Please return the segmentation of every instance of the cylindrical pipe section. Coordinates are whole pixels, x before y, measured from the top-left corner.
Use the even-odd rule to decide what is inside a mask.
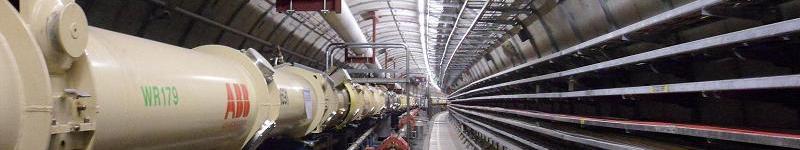
[[[349,8],[349,5],[345,1],[341,1],[340,13],[323,13],[321,14],[326,21],[337,34],[341,36],[344,41],[351,43],[368,43],[368,42],[362,31],[359,26],[357,21]],[[353,50],[356,54],[369,56],[373,54],[370,50],[361,48],[354,48]]]
[[[367,43],[369,42],[364,35],[357,21],[354,17],[348,5],[345,1],[341,1],[341,10],[339,14],[333,13],[325,13],[321,14],[326,21],[337,34],[341,36],[344,41],[348,43]],[[372,56],[373,51],[369,48],[352,48],[353,52],[360,55],[368,56]],[[364,64],[369,68],[376,69],[380,69],[383,67],[378,63],[377,57],[373,57],[374,64]],[[385,75],[379,74],[379,77],[383,77]]]
[[[291,138],[298,138],[306,135],[318,128],[325,117],[326,108],[329,108],[327,100],[336,98],[333,94],[326,93],[324,85],[327,79],[324,75],[314,71],[303,68],[297,67],[288,64],[276,67],[277,72],[274,77],[280,93],[281,114],[277,121],[277,133]],[[332,92],[331,89],[326,91]]]
[[[254,50],[242,51],[219,45],[210,45],[188,49],[97,28],[89,27],[81,37],[87,37],[86,48],[78,48],[83,52],[75,52],[62,71],[48,73],[46,58],[27,28],[44,26],[39,22],[34,26],[27,26],[7,2],[0,2],[0,18],[10,18],[0,25],[0,83],[8,83],[0,92],[8,99],[0,99],[5,105],[0,105],[1,132],[16,137],[0,139],[0,149],[44,149],[49,145],[50,149],[228,149],[256,148],[266,138],[278,136],[298,138],[336,126],[342,126],[352,121],[380,115],[394,96],[381,87],[346,83],[334,86],[329,77],[320,71],[297,65],[288,64],[279,66],[274,69]],[[65,13],[75,15],[80,13],[76,11]]]
[[[68,74],[67,87],[87,92],[97,102],[96,107],[83,108],[85,113],[96,113],[96,118],[84,118],[88,120],[96,119],[95,137],[92,142],[95,149],[136,148],[148,149],[201,148],[237,149],[242,147],[246,141],[265,120],[276,120],[279,102],[275,92],[275,85],[267,83],[261,71],[241,52],[224,46],[203,46],[192,50],[91,27],[85,57],[80,57]],[[56,118],[73,116],[61,116],[57,114]]]
[[[47,68],[41,51],[27,27],[28,25],[20,17],[17,10],[12,7],[8,1],[0,1],[0,37],[0,96],[0,131],[0,149],[46,149],[50,131],[50,113],[47,109],[52,101],[50,83]]]
[[[364,101],[364,97],[362,95],[363,93],[361,89],[360,85],[351,83],[343,83],[342,85],[346,91],[346,95],[348,95],[350,105],[348,108],[346,117],[342,124],[343,125],[351,121],[358,120],[362,119],[361,118],[361,114],[365,113],[364,112],[364,108],[366,104]]]

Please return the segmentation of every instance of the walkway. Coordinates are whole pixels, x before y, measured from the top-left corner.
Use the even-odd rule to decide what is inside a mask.
[[[457,131],[452,128],[450,121],[448,112],[444,111],[434,115],[431,127],[430,136],[426,146],[426,150],[464,150],[465,146],[460,141]]]

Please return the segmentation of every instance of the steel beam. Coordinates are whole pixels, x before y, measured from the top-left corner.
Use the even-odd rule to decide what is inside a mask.
[[[668,84],[631,87],[602,89],[567,92],[546,93],[526,94],[504,95],[485,96],[454,100],[455,102],[482,100],[507,99],[526,99],[549,98],[566,98],[589,97],[603,96],[622,95],[662,94],[669,93],[682,93],[693,92],[716,91],[748,90],[769,89],[777,89],[796,88],[800,87],[800,75],[785,75],[780,76],[753,78],[723,80],[696,82]]]
[[[445,48],[443,50],[442,56],[439,61],[439,66],[442,66],[443,61],[444,63],[444,57],[445,59],[448,50],[447,49],[452,38],[453,34],[458,27],[458,22],[460,21],[464,11],[466,8],[467,4],[469,1],[470,0],[465,0],[460,9],[459,10],[458,16],[454,22],[453,28],[451,30],[447,38],[447,40],[445,44]]]
[[[386,69],[347,69],[347,72],[352,74],[353,73],[396,73],[405,72],[400,70]]]
[[[682,6],[665,12],[622,28],[592,39],[574,46],[568,48],[559,52],[548,55],[521,65],[516,66],[480,79],[460,88],[448,96],[453,98],[453,95],[458,94],[464,90],[477,84],[482,83],[488,80],[497,78],[505,74],[524,69],[544,62],[548,62],[553,59],[591,48],[595,46],[600,45],[608,41],[620,39],[625,35],[631,33],[656,25],[692,14],[700,13],[698,12],[706,7],[710,7],[722,3],[722,0],[699,0],[686,4]]]
[[[481,8],[478,13],[478,14],[473,21],[462,38],[459,42],[454,50],[453,55],[452,54],[450,58],[449,56],[447,63],[445,63],[444,68],[443,70],[442,68],[442,77],[445,77],[447,72],[447,70],[453,57],[454,57],[456,51],[458,51],[458,50],[466,38],[466,37],[471,31],[475,25],[481,17],[485,11],[484,11],[486,7],[492,3],[492,0],[487,0]],[[449,80],[444,78],[443,78],[442,80]]]
[[[777,36],[800,31],[800,18],[799,18],[753,28],[725,34],[685,43],[646,52],[590,65],[564,71],[547,74],[498,84],[477,89],[460,94],[461,95],[483,90],[513,85],[557,78],[571,76],[583,73],[595,71],[617,67],[634,63],[647,61],[676,55],[705,50],[709,48],[750,41],[753,40]]]
[[[627,145],[621,143],[617,143],[609,141],[599,138],[595,138],[583,135],[573,135],[574,133],[565,132],[546,128],[538,126],[525,122],[501,117],[501,116],[492,115],[466,110],[459,108],[455,107],[451,107],[451,109],[483,118],[495,121],[525,129],[544,135],[563,140],[582,144],[600,148],[605,149],[616,149],[637,150],[641,150],[648,149],[642,147]]]
[[[378,83],[382,84],[393,83],[406,83],[410,82],[409,79],[401,78],[397,79],[389,78],[352,78],[352,82],[355,83]]]
[[[517,141],[527,141],[515,135],[499,129],[488,126],[482,126],[476,125],[474,120],[468,118],[454,111],[450,111],[459,123],[463,124],[472,129],[476,131],[482,135],[487,137],[492,140],[509,149],[522,150],[523,148],[516,145],[509,141],[503,137],[507,137]],[[548,149],[530,142],[526,142],[528,143],[537,149],[542,150],[546,150]],[[490,130],[492,131],[487,131],[487,129]]]
[[[728,128],[711,126],[674,123],[627,120],[610,119],[606,118],[598,118],[558,114],[553,114],[541,112],[510,109],[496,107],[468,106],[456,104],[451,104],[452,107],[464,108],[469,109],[516,115],[537,119],[576,124],[591,126],[641,131],[682,135],[708,138],[734,141],[748,143],[785,147],[794,148],[800,148],[800,135],[762,131],[757,131],[745,129]]]

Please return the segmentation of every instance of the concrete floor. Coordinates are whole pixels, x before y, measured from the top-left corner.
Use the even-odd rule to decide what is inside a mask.
[[[441,112],[435,115],[430,123],[430,135],[427,141],[424,150],[461,150],[465,149],[465,145],[460,142],[457,131],[452,128],[449,118],[449,114],[445,111],[446,112]]]

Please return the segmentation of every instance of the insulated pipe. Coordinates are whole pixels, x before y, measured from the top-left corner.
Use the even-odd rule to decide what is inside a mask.
[[[321,15],[336,33],[347,43],[367,43],[369,42],[364,35],[364,32],[360,29],[357,21],[354,17],[346,1],[341,1],[341,8],[340,14],[332,13],[320,13]],[[353,52],[359,55],[371,56],[372,52],[371,48],[354,48]],[[374,64],[366,64],[367,67],[371,69],[379,69],[383,67],[380,64],[376,63]],[[377,62],[377,60],[374,56],[372,61]]]
[[[33,10],[32,8],[52,8],[56,11],[27,11],[41,13],[19,13],[8,1],[0,1],[0,18],[6,18],[5,22],[0,22],[0,83],[7,83],[0,91],[6,98],[0,100],[0,111],[0,135],[11,135],[11,138],[0,138],[0,149],[117,149],[122,148],[149,149],[255,149],[266,139],[278,134],[300,137],[308,135],[313,130],[322,131],[325,118],[341,118],[346,111],[343,99],[337,98],[327,76],[320,71],[297,64],[292,66],[288,63],[274,68],[254,49],[238,50],[218,45],[209,45],[188,49],[88,26],[77,27],[86,20],[79,6],[70,0],[59,1],[42,0],[37,3],[24,3],[20,10]],[[55,52],[59,58],[68,57],[73,59],[62,64],[66,70],[48,74],[45,61],[61,61],[45,59],[44,46]],[[37,38],[60,44],[40,46],[51,42],[35,42]],[[48,34],[33,34],[29,31],[48,31]],[[381,98],[370,104],[382,104]],[[42,12],[57,12],[55,16]],[[30,30],[37,27],[45,29]],[[54,17],[58,19],[44,21]]]
[[[85,111],[97,115],[86,117],[96,124],[90,148],[100,149],[133,148],[152,149],[163,148],[167,149],[200,148],[238,149],[259,131],[269,131],[281,108],[277,86],[268,80],[270,76],[242,52],[225,46],[209,45],[188,49],[96,28],[90,28],[88,44],[85,56],[79,58],[69,73],[73,75],[66,79],[72,84],[69,88],[88,93],[91,97],[79,98],[73,101],[82,101],[96,100],[96,103],[89,103]],[[50,141],[67,141],[67,145],[72,144],[80,144],[79,140],[67,138],[60,140],[56,138]],[[68,124],[71,120],[58,118],[62,113],[56,113],[56,119],[59,124]],[[78,136],[80,132],[67,132],[53,136],[57,137],[65,135]],[[258,54],[254,50],[251,54]]]
[[[291,138],[300,138],[312,132],[320,126],[324,119],[329,117],[325,114],[326,109],[337,109],[340,100],[333,95],[330,85],[326,85],[326,77],[315,70],[307,69],[298,65],[288,65],[280,65],[275,67],[276,72],[274,78],[280,94],[280,100],[281,106],[279,115],[276,121],[278,123],[275,134],[280,135],[284,135]]]
[[[341,8],[340,14],[332,13],[321,13],[321,15],[331,27],[345,42],[350,43],[369,43],[364,35],[353,15],[346,1],[341,1]],[[365,49],[354,49],[353,51],[357,54],[371,55],[372,52]]]
[[[255,50],[240,51],[225,46],[209,45],[188,49],[96,28],[89,27],[82,9],[72,0],[22,0],[17,10],[6,1],[0,1],[0,18],[5,18],[0,25],[0,83],[8,83],[10,88],[0,88],[0,93],[11,100],[0,99],[0,115],[0,135],[10,135],[10,138],[0,138],[0,149],[117,149],[121,148],[142,149],[242,149],[245,145],[256,148],[272,130],[280,108],[278,91],[271,77],[274,71]]]
[[[347,150],[356,150],[364,141],[368,137],[369,137],[377,126],[376,124],[375,126],[374,126],[370,128],[355,141],[349,146]]]

